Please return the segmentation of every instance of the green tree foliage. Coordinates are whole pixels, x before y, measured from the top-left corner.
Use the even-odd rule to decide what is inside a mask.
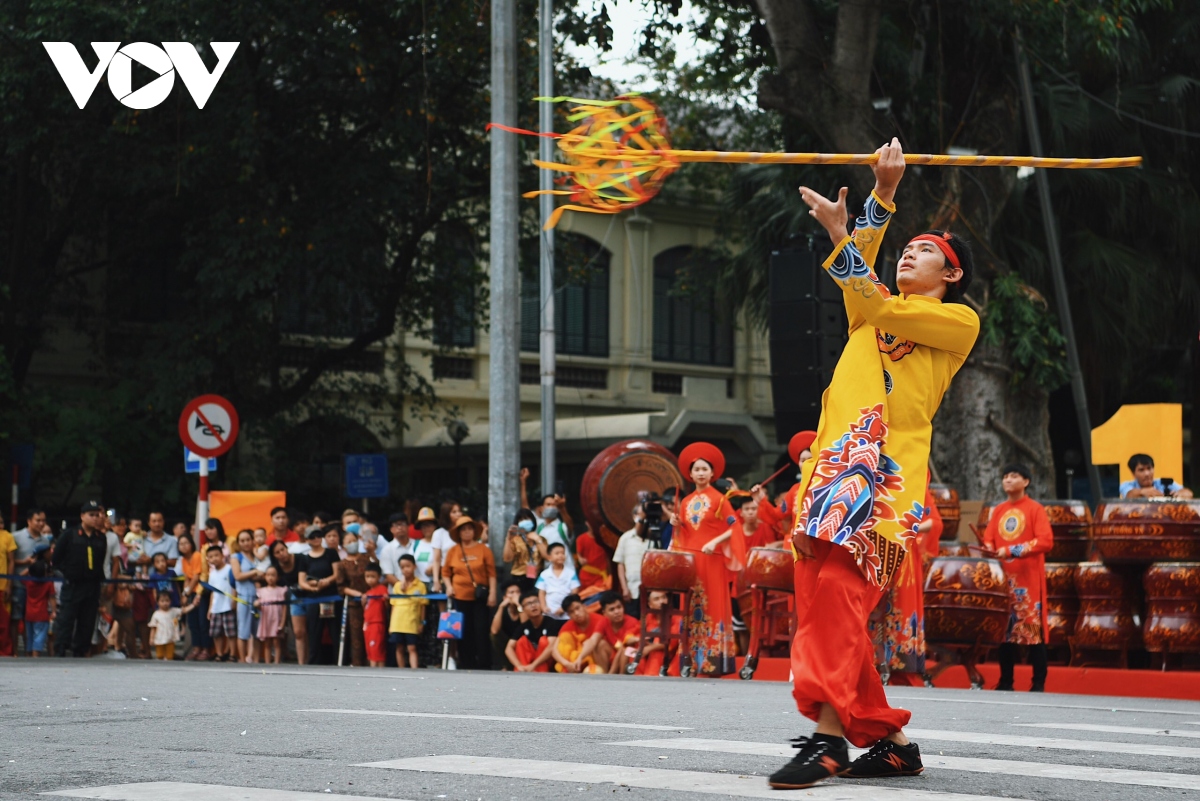
[[[0,280],[9,290],[0,300],[0,344],[6,365],[3,427],[10,442],[37,439],[41,503],[62,503],[73,486],[101,483],[110,502],[132,504],[184,497],[174,421],[186,399],[203,391],[223,393],[237,405],[263,465],[275,468],[270,455],[300,419],[365,407],[387,411],[433,401],[432,389],[405,364],[381,365],[374,351],[398,328],[430,334],[439,316],[486,309],[485,259],[481,258],[487,216],[490,25],[487,5],[465,0],[321,3],[256,0],[183,4],[17,0],[0,5]],[[72,41],[90,68],[96,63],[88,43],[97,40],[195,42],[210,70],[215,63],[208,41],[242,43],[204,110],[198,110],[180,82],[162,106],[136,112],[117,103],[102,81],[84,110],[77,109],[40,42]],[[523,74],[531,74],[534,17],[527,2],[521,14]],[[274,481],[234,459],[221,474],[246,486]],[[28,379],[83,369],[91,376],[85,385]],[[89,353],[85,364],[56,364],[57,354]]]

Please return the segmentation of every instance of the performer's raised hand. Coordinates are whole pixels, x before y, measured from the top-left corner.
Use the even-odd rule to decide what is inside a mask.
[[[846,208],[847,187],[842,187],[839,191],[837,201],[830,200],[819,193],[802,185],[799,189],[802,199],[810,209],[809,214],[826,230],[835,246],[841,242],[847,235],[848,215]]]
[[[875,193],[882,201],[889,205],[893,203],[895,192],[906,168],[903,150],[898,138],[893,137],[891,142],[880,147],[876,152],[879,156],[879,160],[871,165],[876,180]]]

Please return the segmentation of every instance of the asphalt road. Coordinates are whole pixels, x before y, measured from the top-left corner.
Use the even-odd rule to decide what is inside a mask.
[[[914,711],[910,736],[921,745],[927,770],[919,777],[869,782],[839,780],[805,791],[768,791],[764,777],[789,758],[788,738],[811,732],[812,724],[795,713],[787,684],[764,682],[354,669],[22,659],[0,662],[0,800],[47,798],[42,793],[133,801],[174,798],[201,801],[295,801],[342,796],[399,799],[702,799],[724,797],[905,800],[933,797],[1075,800],[1194,798],[1200,795],[1200,703],[1124,698],[893,688],[892,701]]]

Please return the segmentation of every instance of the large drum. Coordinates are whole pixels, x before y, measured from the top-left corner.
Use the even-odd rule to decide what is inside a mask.
[[[960,501],[957,491],[948,485],[931,483],[928,488],[931,495],[942,519],[943,527],[940,540],[953,540],[957,539],[961,515]]]
[[[628,440],[608,446],[596,456],[585,471],[581,486],[580,497],[585,516],[592,530],[609,550],[614,550],[621,534],[633,527],[632,511],[639,499],[639,492],[650,491],[661,495],[666,489],[683,487],[683,481],[676,465],[676,457],[662,445],[646,440]]]
[[[742,579],[749,589],[759,588],[790,592],[794,592],[795,568],[795,559],[791,552],[775,548],[756,547],[751,549],[748,556],[746,568],[742,573]]]
[[[1130,585],[1127,577],[1097,562],[1078,564],[1075,579],[1075,585],[1080,604],[1080,612],[1075,626],[1074,647],[1112,650],[1139,647],[1141,643],[1140,619],[1137,613],[1137,588]]]
[[[924,590],[926,642],[935,645],[999,645],[1005,642],[1010,612],[1010,599],[1005,575],[1000,562],[996,559],[950,556],[933,559]]]
[[[1200,499],[1128,499],[1106,501],[1099,506],[1092,528],[1092,536],[1095,548],[1106,564],[1146,564],[1155,562],[1200,561]]]
[[[642,564],[641,583],[642,590],[659,590],[675,592],[691,592],[697,580],[697,569],[695,559],[691,553],[661,550],[650,550],[645,553]]]
[[[1055,563],[1047,562],[1045,566],[1047,593],[1046,599],[1048,628],[1047,637],[1047,646],[1064,646],[1068,644],[1068,638],[1074,633],[1080,609],[1080,603],[1075,583],[1079,565],[1075,563]]]
[[[1148,651],[1172,653],[1200,653],[1200,563],[1156,563],[1146,570],[1143,579],[1146,602],[1146,617],[1144,631],[1145,646]]]
[[[1090,509],[1083,500],[1050,500],[1041,502],[1045,509],[1052,529],[1054,541],[1053,547],[1046,555],[1047,562],[1080,562],[1089,559],[1089,530],[1092,520]],[[986,529],[996,504],[986,504],[981,508],[977,526],[981,533]]]

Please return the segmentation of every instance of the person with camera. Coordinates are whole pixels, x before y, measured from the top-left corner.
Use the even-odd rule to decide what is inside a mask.
[[[663,504],[656,494],[651,493],[648,498],[634,507],[632,514],[634,522],[634,527],[623,533],[619,539],[612,560],[617,566],[618,587],[614,588],[619,591],[627,615],[640,617],[641,568],[645,553],[650,549],[659,547],[658,543],[663,523]]]
[[[543,568],[544,562],[543,552],[546,546],[544,540],[534,531],[537,526],[535,514],[530,510],[522,507],[515,515],[513,525],[508,529],[501,559],[510,564],[511,577],[518,583],[522,594],[535,590],[535,583]]]

